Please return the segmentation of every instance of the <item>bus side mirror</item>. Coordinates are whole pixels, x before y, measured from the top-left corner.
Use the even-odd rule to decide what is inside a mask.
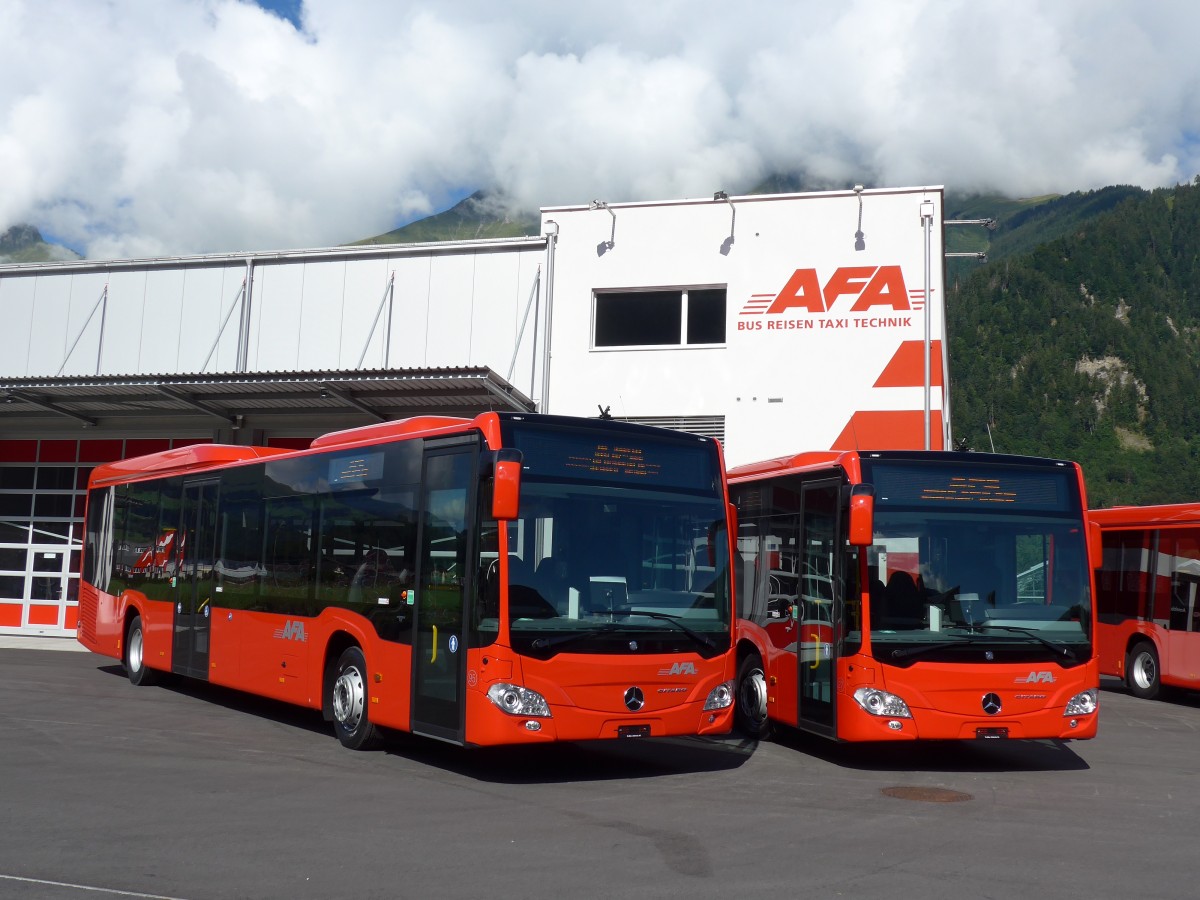
[[[717,519],[708,528],[706,543],[707,565],[711,567],[715,567],[720,556],[718,552],[717,542],[721,531],[721,522]],[[730,536],[736,534],[736,508],[733,503],[726,503],[726,518],[724,524],[726,528],[724,539],[731,540]]]
[[[1088,552],[1090,560],[1090,564],[1093,569],[1098,569],[1102,567],[1103,561],[1103,540],[1101,527],[1098,522],[1089,519],[1087,525]]]
[[[849,518],[849,542],[852,546],[867,547],[873,543],[873,513],[874,489],[872,485],[866,484],[853,485],[850,499]]]
[[[522,463],[522,454],[516,449],[502,449],[495,452],[493,471],[492,517],[497,520],[515,520],[519,514],[519,500]]]

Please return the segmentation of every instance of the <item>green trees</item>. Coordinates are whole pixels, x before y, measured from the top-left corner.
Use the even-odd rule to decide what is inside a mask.
[[[1147,192],[1127,187],[1063,197],[1003,219],[990,253],[992,261],[947,287],[947,320],[954,431],[973,448],[1071,458],[1083,464],[1092,506],[1200,500],[1200,184]],[[1063,232],[1028,249],[1009,253],[1003,248],[1029,246],[1031,233]]]

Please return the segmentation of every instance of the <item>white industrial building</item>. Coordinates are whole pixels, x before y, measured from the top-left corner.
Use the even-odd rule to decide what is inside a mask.
[[[939,186],[635,203],[593,203],[542,209],[542,234],[525,238],[124,260],[0,266],[0,565],[0,634],[73,635],[83,495],[89,469],[101,462],[201,441],[297,447],[328,431],[419,414],[472,415],[491,408],[617,418],[684,429],[722,438],[730,465],[807,449],[948,446],[950,423],[943,335],[943,191]]]

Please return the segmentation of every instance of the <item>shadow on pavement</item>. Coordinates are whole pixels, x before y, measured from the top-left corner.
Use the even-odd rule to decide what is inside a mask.
[[[846,769],[882,771],[939,772],[1065,771],[1087,770],[1089,765],[1070,748],[1071,742],[1059,740],[1017,740],[939,741],[894,743],[839,744],[806,733],[785,729],[778,730],[773,739],[776,743]]]
[[[654,777],[684,773],[727,770],[739,767],[751,756],[758,743],[735,736],[636,739],[480,748],[463,748],[429,738],[388,731],[384,749],[385,753],[489,783],[521,784],[572,782]],[[150,690],[164,690],[241,713],[325,736],[336,745],[332,726],[316,711],[179,676],[164,675]],[[96,667],[103,673],[126,679],[124,668],[117,663]]]
[[[387,745],[387,753],[482,781],[505,784],[537,784],[659,777],[687,773],[727,771],[738,768],[750,758],[758,744],[736,736],[656,738],[465,749],[410,735],[393,735]]]

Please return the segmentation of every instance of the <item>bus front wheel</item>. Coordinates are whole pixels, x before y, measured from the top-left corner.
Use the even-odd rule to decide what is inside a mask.
[[[735,718],[738,730],[748,737],[755,739],[763,739],[768,735],[767,686],[763,663],[758,653],[752,652],[743,658],[738,668],[738,685]]]
[[[136,686],[152,685],[156,679],[155,672],[146,666],[144,657],[145,651],[145,644],[143,627],[139,616],[134,616],[129,625],[125,638],[123,664],[130,682]]]
[[[368,711],[367,669],[362,651],[358,647],[352,646],[343,651],[338,661],[331,683],[330,705],[333,712],[335,732],[342,745],[353,750],[363,750],[372,749],[381,743],[382,737],[377,727],[370,721]]]
[[[1160,666],[1157,652],[1151,643],[1143,641],[1134,645],[1129,651],[1126,668],[1126,682],[1130,691],[1134,696],[1144,699],[1155,699],[1160,692],[1161,686]]]

